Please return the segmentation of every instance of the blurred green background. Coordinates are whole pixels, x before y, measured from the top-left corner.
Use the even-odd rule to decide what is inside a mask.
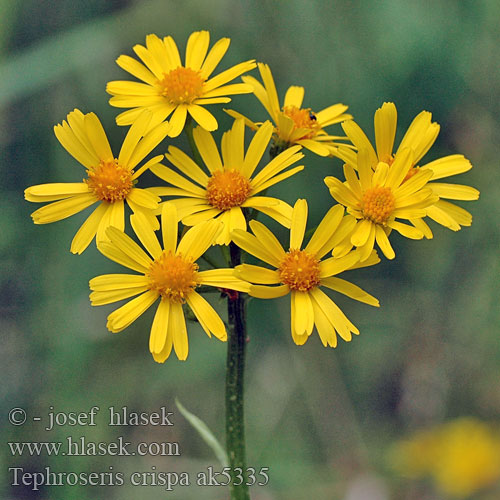
[[[124,332],[114,335],[105,330],[106,317],[115,306],[90,307],[87,280],[102,273],[120,272],[120,268],[100,255],[93,244],[81,257],[70,254],[68,245],[86,214],[44,226],[35,226],[28,215],[39,206],[23,200],[23,189],[43,182],[80,182],[85,172],[58,143],[51,128],[75,108],[99,114],[117,154],[126,130],[113,124],[118,111],[107,104],[106,82],[130,77],[113,62],[121,54],[131,54],[134,43],[144,44],[146,34],[173,35],[183,55],[189,33],[208,28],[212,43],[227,35],[233,42],[218,71],[251,57],[270,64],[281,97],[291,84],[306,87],[305,105],[317,111],[341,101],[373,139],[373,113],[385,101],[395,101],[399,114],[397,143],[415,115],[425,108],[441,126],[440,136],[425,161],[460,152],[472,161],[474,169],[453,181],[480,189],[480,201],[461,205],[474,214],[473,226],[456,233],[433,224],[434,240],[410,241],[393,234],[397,259],[347,276],[380,299],[380,310],[337,296],[336,301],[362,333],[350,343],[340,342],[336,350],[323,348],[316,333],[299,349],[289,335],[289,300],[251,301],[247,368],[246,417],[248,463],[256,468],[269,467],[270,485],[251,488],[254,500],[439,500],[447,498],[426,481],[409,481],[393,473],[386,456],[393,442],[413,431],[469,414],[493,423],[500,420],[500,232],[497,218],[500,207],[498,144],[500,126],[499,4],[496,0],[415,2],[223,0],[178,2],[161,0],[18,1],[0,0],[0,187],[1,315],[1,497],[7,499],[153,499],[166,497],[187,499],[227,499],[227,490],[220,488],[179,487],[168,493],[160,486],[83,487],[60,486],[33,491],[29,485],[13,487],[11,467],[23,467],[24,471],[110,471],[186,471],[193,475],[216,463],[210,451],[174,407],[176,397],[223,440],[225,345],[207,337],[196,324],[189,327],[190,357],[183,363],[173,355],[163,366],[154,362],[147,348],[152,309]],[[180,444],[181,457],[12,457],[6,441],[63,441],[68,436],[96,441],[174,441]],[[322,177],[341,174],[341,161],[305,155],[306,170],[272,191],[292,204],[299,196],[309,199],[311,224],[317,224],[332,202]],[[174,413],[174,427],[107,427],[107,407],[152,412],[163,406]],[[88,411],[93,405],[101,408],[96,427],[62,427],[48,432],[32,416],[46,417],[51,405],[55,411]],[[257,120],[266,117],[254,96],[236,96],[230,106]],[[17,428],[7,423],[8,410],[22,406],[30,420]],[[500,499],[498,484],[473,495],[474,500]],[[217,137],[232,124],[219,107],[211,106],[220,123]],[[188,151],[183,137],[171,142]]]

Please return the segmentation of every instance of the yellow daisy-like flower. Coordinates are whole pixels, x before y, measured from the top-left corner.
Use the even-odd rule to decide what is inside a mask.
[[[373,171],[369,152],[363,148],[357,155],[357,175],[352,164],[346,163],[344,167],[345,183],[331,176],[325,178],[325,183],[328,187],[333,198],[339,203],[347,207],[347,211],[358,220],[350,238],[335,249],[338,255],[350,249],[353,245],[359,248],[362,261],[369,257],[374,247],[375,240],[387,259],[394,259],[395,253],[388,238],[390,232],[394,229],[404,236],[413,239],[423,239],[422,231],[412,226],[396,221],[396,219],[415,219],[425,216],[427,207],[436,202],[438,198],[426,185],[433,173],[431,170],[421,170],[407,180],[407,175],[413,164],[413,150],[405,149],[398,152],[391,166],[384,162],[379,162]]]
[[[166,158],[191,180],[160,164],[153,167],[151,171],[174,187],[166,187],[150,188],[150,191],[159,196],[175,196],[172,202],[176,204],[183,224],[191,226],[205,220],[216,218],[223,222],[223,229],[216,240],[216,244],[227,245],[231,240],[230,232],[236,229],[246,230],[246,220],[242,209],[248,208],[257,210],[273,218],[286,227],[290,227],[292,207],[283,201],[270,197],[257,195],[271,186],[301,171],[305,167],[299,166],[285,170],[303,157],[300,146],[293,147],[283,152],[271,161],[254,176],[254,172],[268,145],[274,128],[270,122],[264,123],[255,134],[245,154],[244,147],[245,126],[243,119],[234,121],[232,129],[224,133],[221,144],[222,158],[219,154],[216,144],[211,134],[199,126],[193,132],[196,146],[208,170],[208,175],[188,156],[176,147],[170,146]]]
[[[199,31],[191,34],[187,42],[185,64],[182,64],[177,45],[170,35],[162,40],[152,33],[146,37],[146,47],[136,44],[133,49],[142,62],[122,54],[117,60],[117,64],[123,69],[144,82],[117,81],[109,82],[106,91],[113,96],[110,100],[110,105],[121,108],[133,108],[118,115],[117,120],[118,125],[131,125],[145,107],[154,113],[153,124],[162,123],[172,112],[170,136],[175,137],[182,133],[188,112],[197,123],[207,130],[212,131],[218,128],[217,120],[204,106],[211,104],[230,102],[229,95],[253,92],[250,85],[240,83],[225,85],[232,80],[256,67],[255,61],[251,60],[240,63],[211,78],[209,78],[227,51],[231,40],[222,37],[208,52],[210,36],[208,31]]]
[[[271,71],[268,65],[259,62],[258,66],[263,84],[251,76],[243,76],[241,80],[252,86],[255,95],[267,111],[275,124],[274,149],[279,152],[293,145],[298,144],[321,156],[329,156],[333,147],[337,145],[334,141],[346,138],[328,135],[323,129],[328,126],[352,118],[352,116],[344,113],[348,107],[342,104],[335,104],[319,112],[314,112],[309,108],[303,108],[304,88],[299,86],[292,86],[286,91],[283,107],[280,106],[277,91]],[[245,118],[247,126],[255,130],[260,126],[234,110],[226,110],[227,113],[236,118]]]
[[[483,488],[487,487],[500,480],[500,435],[494,427],[477,419],[469,417],[463,417],[427,430],[419,431],[409,438],[396,443],[392,449],[389,458],[394,468],[407,477],[416,478],[429,476],[433,478],[438,489],[448,497],[457,498],[468,498]]]
[[[92,305],[104,305],[139,295],[116,310],[108,316],[107,328],[112,332],[120,332],[131,324],[160,297],[160,302],[152,324],[149,344],[151,353],[157,362],[165,362],[173,347],[179,360],[186,360],[188,353],[188,342],[186,325],[182,304],[187,303],[194,313],[200,324],[209,337],[213,334],[222,341],[228,340],[224,323],[209,303],[196,291],[196,287],[204,285],[248,292],[249,285],[235,277],[233,269],[217,269],[200,271],[196,260],[206,251],[221,228],[220,222],[211,220],[200,224],[185,233],[178,244],[178,216],[174,204],[166,203],[162,206],[161,221],[163,249],[144,214],[139,212],[131,216],[132,227],[149,255],[128,236],[117,228],[111,227],[107,230],[109,241],[99,243],[98,248],[108,258],[141,274],[110,274],[98,276],[90,281],[90,297]]]
[[[236,267],[237,276],[254,284],[250,289],[250,295],[260,298],[275,298],[291,293],[291,332],[294,342],[298,345],[304,345],[315,326],[324,346],[336,347],[337,343],[336,331],[344,341],[351,341],[353,332],[356,336],[360,332],[349,320],[335,303],[321,290],[322,286],[341,293],[359,301],[375,306],[379,306],[378,300],[357,286],[336,276],[345,270],[372,265],[380,261],[375,251],[363,264],[359,264],[359,251],[352,251],[340,258],[332,257],[321,261],[322,257],[349,234],[355,222],[352,216],[343,217],[344,209],[339,205],[332,207],[322,220],[305,248],[301,250],[306,226],[308,209],[306,200],[298,200],[293,209],[289,250],[285,251],[273,233],[257,220],[250,221],[250,225],[254,235],[237,229],[233,233],[233,239],[236,244],[249,253],[276,268],[275,270],[253,265],[245,264]]]
[[[414,152],[412,168],[407,174],[407,178],[411,178],[416,172],[422,170],[432,171],[431,181],[437,180],[466,172],[472,168],[471,163],[462,155],[450,155],[420,166],[418,164],[434,143],[439,133],[440,127],[437,123],[432,122],[432,113],[425,111],[418,114],[410,125],[400,144],[396,153],[406,148],[411,148]],[[360,127],[352,120],[344,122],[342,126],[346,134],[358,150],[367,149],[372,169],[381,161],[391,165],[395,157],[393,151],[397,122],[397,111],[395,105],[389,101],[376,111],[374,120],[376,151]],[[433,182],[427,184],[439,198],[438,201],[426,209],[426,215],[438,223],[455,231],[459,230],[463,226],[470,226],[472,222],[472,215],[463,208],[444,200],[448,199],[465,201],[478,199],[479,191],[472,187],[463,185]],[[356,153],[351,149],[341,147],[332,152],[343,160],[355,167],[356,163]],[[411,218],[410,222],[422,231],[425,237],[432,238],[432,231],[422,218]]]
[[[97,116],[93,113],[84,114],[76,109],[67,115],[67,121],[54,127],[55,135],[64,148],[87,169],[88,178],[79,183],[55,183],[32,186],[25,190],[25,199],[32,202],[53,202],[31,213],[35,224],[45,224],[61,220],[77,213],[99,201],[99,206],[93,211],[75,235],[71,245],[71,252],[81,254],[97,234],[97,240],[105,239],[105,229],[110,226],[124,229],[124,202],[126,201],[134,212],[143,211],[148,214],[150,224],[158,228],[158,223],[151,210],[156,209],[161,199],[146,190],[134,187],[139,176],[150,167],[160,161],[163,156],[156,156],[134,171],[137,165],[167,136],[169,128],[168,122],[153,128],[149,127],[152,117],[148,111],[141,114],[129,131],[122,145],[118,158],[114,157],[104,130]]]

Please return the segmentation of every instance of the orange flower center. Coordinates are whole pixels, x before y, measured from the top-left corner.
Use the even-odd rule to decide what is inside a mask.
[[[162,89],[162,95],[168,99],[173,104],[191,104],[193,101],[201,96],[205,80],[201,75],[199,71],[192,70],[191,68],[179,67],[164,74],[164,78],[160,82]]]
[[[365,191],[363,195],[362,204],[362,212],[364,217],[378,224],[384,224],[387,220],[393,211],[395,206],[395,198],[390,188],[388,187],[375,187]]]
[[[111,203],[125,199],[130,192],[133,186],[133,182],[132,178],[133,172],[119,164],[117,159],[102,161],[97,166],[92,168],[87,171],[88,179],[84,180],[87,184],[90,190],[101,200],[106,201]]]
[[[232,207],[239,206],[248,198],[251,190],[251,186],[249,180],[234,169],[224,171],[218,170],[214,172],[207,185],[207,201],[214,207],[223,210],[227,210]]]
[[[284,106],[283,109],[283,113],[294,121],[295,128],[300,129],[307,129],[308,131],[301,139],[311,138],[315,136],[320,129],[321,131],[321,126],[318,122],[314,114],[310,108],[298,108],[294,106]]]
[[[190,259],[183,258],[182,255],[176,255],[169,251],[164,251],[151,265],[148,276],[150,280],[149,289],[160,293],[162,297],[171,301],[180,303],[184,303],[187,295],[199,284],[198,271],[199,266]]]
[[[280,278],[282,283],[287,285],[293,290],[304,292],[309,291],[320,284],[320,262],[314,255],[310,254],[303,250],[291,249],[285,256],[281,262],[279,268]]]

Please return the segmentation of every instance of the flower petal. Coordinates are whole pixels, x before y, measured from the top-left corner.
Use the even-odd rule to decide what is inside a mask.
[[[424,170],[430,169],[433,173],[432,180],[435,180],[466,172],[472,168],[472,164],[462,155],[450,155],[428,163],[420,168]]]
[[[176,249],[178,237],[178,219],[177,210],[174,204],[169,202],[167,202],[162,205],[161,219],[162,237],[164,250],[174,253]]]
[[[131,202],[141,207],[146,209],[153,210],[157,208],[160,198],[146,189],[138,188],[133,187],[127,196],[127,202]]]
[[[170,313],[170,302],[162,298],[155,314],[151,329],[149,343],[150,352],[154,354],[160,354],[165,345],[168,334],[169,319]]]
[[[170,124],[167,122],[163,122],[148,131],[137,144],[132,153],[129,159],[128,166],[131,169],[135,168],[158,144],[165,139],[169,132],[170,128]]]
[[[311,301],[313,308],[315,325],[319,335],[320,339],[324,346],[337,347],[337,338],[335,329],[333,325],[315,298],[315,294],[311,294]]]
[[[375,228],[375,233],[376,241],[378,245],[384,254],[387,259],[394,259],[395,253],[384,230],[377,224]]]
[[[359,247],[364,245],[367,241],[369,237],[372,227],[374,223],[368,219],[363,219],[357,223],[356,228],[353,233],[351,237],[351,243],[355,246]]]
[[[176,255],[182,254],[186,258],[191,258],[195,261],[213,244],[218,234],[221,230],[221,223],[217,220],[209,220],[191,228],[185,233],[178,245]]]
[[[116,290],[106,291],[95,291],[91,293],[89,297],[91,302],[92,306],[96,306],[105,305],[126,299],[147,291],[149,288],[148,283],[139,287],[128,288],[124,288]]]
[[[281,297],[289,293],[290,289],[288,285],[282,285],[273,287],[269,286],[251,285],[250,289],[249,294],[253,297],[264,299],[269,299]]]
[[[122,289],[139,288],[149,283],[149,279],[145,275],[127,274],[120,274],[116,273],[114,274],[108,274],[97,276],[89,281],[89,286],[92,291],[97,291],[101,292],[106,291],[114,291]]]
[[[303,199],[299,199],[295,204],[293,209],[290,233],[290,249],[300,249],[303,241],[306,226],[307,222],[308,208],[307,201]]]
[[[323,291],[318,288],[314,288],[311,292],[312,297],[318,304],[329,319],[342,339],[348,342],[352,340],[352,333],[359,334],[359,330],[353,325],[341,310]]]
[[[410,125],[401,142],[398,149],[398,152],[405,148],[411,148],[414,153],[414,162],[417,163],[430,148],[436,139],[440,128],[438,124],[431,122],[432,114],[426,111],[423,111],[417,115]]]
[[[468,201],[473,200],[477,200],[480,194],[478,190],[474,188],[469,186],[452,184],[442,183],[433,183],[428,185],[430,186],[435,194],[437,194],[440,198],[444,198],[456,200],[464,200]]]
[[[218,74],[207,81],[204,86],[204,92],[208,93],[212,90],[225,84],[243,74],[255,68],[256,64],[254,60],[249,60],[231,67],[228,69]],[[248,89],[248,93],[252,92],[250,86]]]
[[[89,245],[95,236],[102,218],[107,210],[107,206],[105,204],[101,203],[89,216],[77,232],[72,241],[70,251],[75,254],[81,254]]]
[[[250,227],[258,240],[266,249],[270,253],[274,255],[281,260],[285,255],[285,251],[279,241],[273,233],[263,224],[256,220],[253,220],[249,222]]]
[[[171,128],[168,134],[171,137],[176,137],[180,135],[183,130],[186,121],[187,113],[187,105],[183,104],[184,105],[178,105],[175,109],[170,120],[170,124]]]
[[[143,213],[138,212],[131,215],[130,220],[133,229],[142,244],[153,258],[156,259],[162,254],[162,250],[154,231],[149,224],[147,219]]]
[[[93,113],[89,113],[84,116],[84,125],[86,134],[100,160],[109,160],[114,158],[106,135],[102,125],[97,116]]]
[[[120,55],[116,61],[117,65],[132,75],[148,84],[153,87],[157,83],[157,79],[152,72],[147,69],[144,65],[135,59],[127,55]],[[107,88],[106,90],[108,93],[112,93]]]
[[[204,30],[204,31],[193,32],[189,37],[186,47],[186,66],[196,71],[200,70],[208,50],[210,37],[209,32]]]
[[[74,195],[84,194],[90,192],[88,186],[84,181],[80,183],[54,183],[35,185],[25,189],[24,193],[26,201],[35,202],[46,202],[55,201],[68,198]]]
[[[308,292],[291,291],[291,306],[294,313],[294,323],[292,326],[292,332],[295,332],[294,341],[296,336],[300,337],[304,335],[309,336],[312,332],[314,325],[314,313],[310,297]]]
[[[228,49],[230,44],[230,38],[222,38],[218,40],[210,50],[200,70],[201,74],[203,78],[207,79],[215,69],[224,56]]]
[[[331,176],[324,177],[324,181],[327,186],[332,197],[339,203],[347,207],[359,208],[360,204],[360,200],[357,199],[353,191],[347,185],[343,184],[340,180],[335,177]]]
[[[238,276],[242,279],[252,283],[259,284],[276,284],[280,283],[280,276],[278,271],[269,269],[254,265],[246,264],[241,264],[235,268]]]
[[[392,155],[397,123],[397,113],[396,106],[391,102],[386,102],[376,112],[374,118],[374,123],[376,143],[377,153],[379,159],[386,162]]]
[[[168,154],[165,155],[168,160],[186,175],[203,187],[206,187],[208,182],[208,176],[188,155],[176,147],[170,146],[168,150]]]
[[[151,172],[165,181],[170,184],[188,192],[191,193],[191,196],[206,199],[206,190],[196,185],[179,174],[173,170],[161,164],[156,164],[151,168]]]
[[[379,307],[379,301],[374,297],[363,290],[359,287],[348,281],[335,277],[329,277],[321,279],[321,285],[338,292],[343,294],[355,300],[377,307]]]
[[[122,231],[114,227],[110,227],[106,229],[106,234],[113,245],[122,251],[138,264],[142,266],[148,270],[152,262],[151,258],[142,250],[138,244],[134,242],[131,238]]]
[[[210,337],[212,333],[219,339],[223,341],[227,341],[227,332],[223,321],[211,305],[199,294],[195,292],[191,292],[186,298],[188,305],[190,306],[205,332]]]
[[[107,327],[111,332],[116,333],[121,331],[126,328],[148,309],[158,298],[158,293],[153,291],[148,291],[133,299],[113,312],[108,316]]]
[[[288,89],[285,95],[284,102],[284,107],[293,106],[297,108],[301,108],[304,96],[305,90],[304,92],[304,87],[298,86],[292,86],[288,88]]]
[[[210,133],[202,127],[196,127],[193,131],[193,135],[195,142],[200,154],[208,169],[212,173],[218,170],[223,170],[222,162],[215,141]]]
[[[182,304],[173,302],[170,309],[172,333],[173,333],[173,344],[175,352],[179,360],[186,360],[188,355],[189,348],[188,343],[187,329],[183,311]]]
[[[93,193],[85,193],[72,196],[66,199],[54,202],[40,208],[33,212],[31,216],[35,224],[47,224],[67,218],[83,210],[98,201]]]
[[[305,248],[306,251],[315,255],[317,259],[321,259],[325,254],[334,247],[327,247],[326,243],[333,238],[331,237],[336,231],[344,215],[344,207],[340,205],[336,205],[331,207],[314,232],[309,242]]]
[[[392,229],[394,229],[404,236],[411,239],[422,239],[424,235],[421,230],[416,228],[416,227],[405,224],[395,221],[391,221],[386,225]]]
[[[353,120],[348,120],[341,123],[344,131],[354,145],[358,150],[366,149],[368,153],[371,167],[375,167],[378,162],[378,159],[375,151],[371,143],[359,125]]]
[[[190,104],[187,108],[188,112],[199,125],[208,131],[213,131],[218,128],[218,124],[216,118],[205,108],[196,104]],[[176,137],[173,134],[172,137]]]
[[[359,252],[354,251],[342,257],[332,257],[320,262],[320,277],[321,279],[333,276],[351,268],[354,265],[360,260],[360,256]]]

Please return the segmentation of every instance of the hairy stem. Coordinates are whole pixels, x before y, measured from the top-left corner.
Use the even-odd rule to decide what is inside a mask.
[[[249,492],[246,484],[246,461],[244,427],[244,376],[246,333],[245,302],[244,296],[239,292],[232,296],[228,296],[228,311],[229,331],[226,372],[226,444],[232,478],[231,493],[231,500],[249,500]],[[234,267],[241,263],[241,250],[232,242],[230,248],[231,267]]]

